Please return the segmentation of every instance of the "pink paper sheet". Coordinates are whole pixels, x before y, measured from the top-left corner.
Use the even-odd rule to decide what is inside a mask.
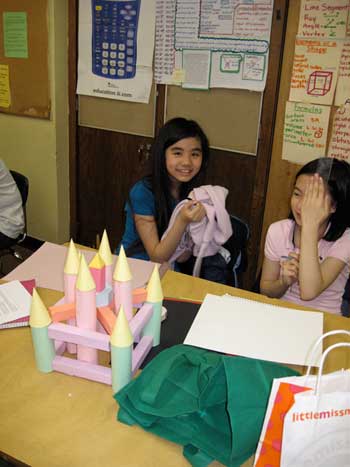
[[[13,280],[25,280],[35,278],[37,287],[42,287],[64,292],[63,270],[66,257],[67,247],[54,244],[46,241],[42,246],[27,259],[7,275],[2,278],[8,281]],[[133,277],[133,288],[143,287],[147,283],[153,269],[155,263],[136,259],[128,258],[128,260]],[[88,250],[81,250],[89,264],[96,252]],[[114,259],[113,272],[117,256],[113,255]]]

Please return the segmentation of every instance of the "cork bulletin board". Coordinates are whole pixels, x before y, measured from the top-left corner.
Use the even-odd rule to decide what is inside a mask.
[[[50,115],[49,73],[48,68],[48,0],[0,0],[0,91],[2,98],[0,102],[0,112],[17,115],[49,119]],[[6,96],[8,89],[8,103]]]
[[[187,118],[196,120],[201,125],[208,136],[212,148],[252,155],[256,156],[259,133],[262,93],[258,92],[236,89],[213,88],[208,91],[190,90],[175,86],[168,86],[167,91],[166,120],[180,115]]]

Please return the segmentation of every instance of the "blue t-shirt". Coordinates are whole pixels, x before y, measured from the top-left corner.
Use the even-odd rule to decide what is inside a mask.
[[[129,194],[129,199],[125,205],[126,221],[124,233],[121,242],[125,250],[132,246],[138,245],[142,251],[133,253],[129,256],[140,259],[149,260],[149,257],[144,248],[135,226],[134,217],[135,214],[156,217],[155,201],[154,196],[151,190],[150,186],[146,180],[142,179],[133,186]],[[120,248],[120,244],[117,249],[117,255]]]

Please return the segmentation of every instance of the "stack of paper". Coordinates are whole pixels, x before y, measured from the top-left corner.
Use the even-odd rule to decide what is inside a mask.
[[[309,364],[309,357],[314,343],[323,332],[323,312],[307,312],[232,296],[216,296],[208,293],[183,343],[220,352],[288,364],[305,365]],[[312,364],[319,361],[321,351]]]
[[[32,291],[35,286],[35,280],[29,280],[27,281],[14,281],[0,285],[0,329],[27,326],[29,323],[29,317]]]

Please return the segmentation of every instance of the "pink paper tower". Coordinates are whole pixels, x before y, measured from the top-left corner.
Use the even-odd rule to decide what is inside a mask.
[[[105,264],[98,252],[96,254],[91,261],[89,265],[89,268],[93,278],[96,285],[96,292],[100,292],[104,290],[106,281],[105,274],[106,269],[105,268]]]
[[[84,255],[81,255],[80,263],[76,285],[76,317],[77,325],[79,328],[96,331],[96,320],[97,322],[96,314],[96,288],[95,283],[86,262]],[[97,364],[98,358],[97,349],[86,347],[78,344],[77,355],[78,360],[82,360],[91,363]]]
[[[112,274],[113,256],[111,252],[110,246],[106,230],[104,230],[102,238],[98,252],[105,264],[106,286],[108,286],[112,287]]]
[[[74,243],[71,238],[66,258],[64,269],[64,294],[65,292],[64,301],[66,303],[74,303],[76,299],[76,281],[79,268],[79,254]],[[67,349],[69,353],[76,353],[76,345],[71,343],[67,343]],[[75,326],[77,321],[73,318],[68,320],[68,324]]]
[[[117,314],[121,305],[122,305],[127,319],[130,321],[133,316],[132,289],[132,276],[123,246],[122,246],[120,250],[113,277],[114,283],[114,288],[115,310],[116,314]]]

